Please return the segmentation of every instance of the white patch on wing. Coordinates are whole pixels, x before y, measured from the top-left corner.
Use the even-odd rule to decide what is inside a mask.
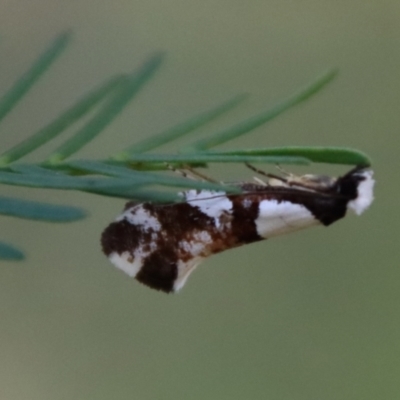
[[[299,204],[295,204],[287,201],[278,202],[277,200],[262,200],[259,205],[259,214],[255,222],[256,224],[258,234],[262,237],[267,238],[291,232],[314,225],[320,224],[319,222],[307,208]]]
[[[134,257],[127,251],[120,254],[113,252],[109,255],[109,259],[116,267],[132,277],[135,277],[140,270],[143,264],[143,259],[139,257]]]
[[[212,191],[204,190],[198,191],[194,190],[190,190],[184,193],[185,199],[191,205],[198,208],[206,215],[214,219],[216,228],[220,228],[220,218],[223,213],[231,213],[232,209],[232,204],[231,200],[227,197],[225,192]]]
[[[252,206],[253,202],[253,201],[248,198],[244,197],[243,201],[242,202],[244,208],[250,208]]]
[[[195,240],[199,241],[205,244],[208,244],[212,242],[212,239],[210,235],[207,231],[198,231],[193,234],[194,241]]]
[[[161,226],[157,218],[151,215],[148,211],[144,209],[142,205],[139,205],[128,209],[119,216],[117,217],[116,221],[127,220],[131,224],[137,226],[141,226],[144,231],[148,231],[150,230],[157,231],[161,231]]]
[[[157,246],[155,242],[151,242],[147,247],[151,247],[148,251],[143,250],[143,245],[142,243],[135,249],[133,253],[126,251],[120,254],[116,252],[111,253],[109,256],[110,261],[119,269],[126,273],[131,277],[135,277],[142,267],[146,258],[156,250],[157,250]]]
[[[204,259],[203,257],[195,257],[186,262],[182,262],[184,261],[179,260],[177,265],[178,271],[178,275],[174,283],[173,287],[173,291],[176,292],[180,290],[185,284],[187,280],[190,275],[195,269]]]
[[[366,170],[357,174],[364,178],[359,184],[357,190],[357,198],[353,200],[348,203],[348,208],[354,211],[358,215],[364,212],[370,205],[374,199],[373,194],[373,190],[375,182],[373,178],[373,170]]]
[[[179,242],[179,247],[186,252],[191,254],[194,257],[199,255],[204,252],[208,245],[212,243],[212,239],[209,233],[205,231],[198,231],[200,232],[195,232],[192,236],[190,240],[183,240]]]

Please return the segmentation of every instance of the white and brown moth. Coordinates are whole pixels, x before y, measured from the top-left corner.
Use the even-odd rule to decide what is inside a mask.
[[[140,282],[152,288],[166,292],[176,292],[183,287],[189,275],[208,256],[236,247],[316,225],[323,225],[327,226],[344,217],[348,209],[359,215],[373,202],[373,172],[367,168],[357,167],[338,178],[314,175],[307,175],[300,177],[272,177],[265,182],[236,184],[243,192],[231,195],[221,191],[191,190],[182,193],[183,202],[170,204],[136,203],[127,203],[124,212],[103,231],[101,240],[103,251],[115,266]]]

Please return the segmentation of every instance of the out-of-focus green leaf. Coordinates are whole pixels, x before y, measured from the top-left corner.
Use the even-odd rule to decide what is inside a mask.
[[[5,242],[0,242],[0,260],[13,261],[19,261],[25,258],[24,253],[15,247],[9,244],[3,243]]]
[[[17,198],[4,197],[0,196],[0,214],[27,219],[31,219],[52,222],[70,222],[82,219],[87,215],[84,210],[76,207],[57,205],[39,202],[22,200]]]
[[[163,57],[163,53],[158,53],[152,57],[136,72],[129,76],[126,82],[85,126],[77,132],[74,136],[59,147],[48,159],[48,163],[58,163],[70,156],[79,150],[103,131],[106,126],[112,122],[116,117],[130,102],[144,85],[154,74],[161,64]]]
[[[45,144],[60,134],[72,124],[82,117],[108,95],[123,84],[127,80],[123,74],[112,78],[98,88],[91,92],[86,96],[46,126],[12,148],[3,153],[0,157],[0,166],[4,166],[9,164],[32,152],[41,146]]]
[[[129,154],[140,154],[161,146],[179,138],[197,129],[235,107],[248,97],[243,94],[233,98],[229,101],[189,119],[188,120],[173,127],[157,135],[154,135],[137,143],[132,145],[122,152],[112,157],[113,159],[120,160],[126,160],[129,156]]]
[[[317,92],[334,79],[338,72],[336,69],[330,71],[322,76],[302,90],[266,111],[220,132],[215,133],[209,137],[198,140],[185,149],[189,152],[202,150],[206,150],[234,139],[249,132],[254,129],[271,120],[286,111],[290,108],[304,101]]]
[[[13,85],[0,100],[0,121],[2,121],[7,114],[11,111],[32,86],[51,65],[58,57],[66,47],[71,38],[70,32],[65,32],[57,37],[50,46]]]

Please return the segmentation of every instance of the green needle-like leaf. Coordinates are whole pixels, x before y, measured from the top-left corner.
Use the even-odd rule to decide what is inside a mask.
[[[290,146],[285,147],[250,149],[232,150],[216,152],[212,151],[206,152],[206,154],[229,156],[234,155],[247,156],[265,156],[304,157],[313,162],[320,163],[338,164],[364,166],[367,167],[371,165],[371,161],[365,153],[354,149],[337,147],[321,147]]]
[[[209,182],[204,182],[182,178],[165,176],[161,175],[156,178],[148,173],[143,173],[143,177],[135,174],[128,178],[122,178],[74,177],[66,176],[61,174],[53,176],[47,175],[32,174],[24,175],[16,173],[0,171],[0,182],[6,184],[19,186],[69,190],[77,190],[95,193],[101,193],[126,198],[127,189],[137,190],[150,185],[170,186],[186,188],[221,190],[222,188],[226,191],[233,192],[237,192],[237,188],[222,185]]]
[[[112,78],[98,88],[91,92],[62,114],[49,124],[32,135],[9,150],[3,153],[0,157],[0,166],[8,165],[9,163],[13,162],[30,153],[51,140],[61,133],[72,124],[82,117],[109,94],[117,88],[122,86],[123,83],[126,82],[126,77],[122,75]]]
[[[134,171],[131,169],[125,167],[98,162],[82,160],[84,161],[73,161],[67,164],[68,165],[81,170],[88,172],[113,176],[117,178],[126,179],[126,178],[131,179],[137,184],[136,187],[140,186],[151,185],[170,186],[184,188],[209,189],[212,190],[220,190],[224,187],[224,190],[231,190],[236,191],[236,189],[228,188],[219,184],[194,180],[181,177],[169,176],[164,174],[160,174],[145,172]]]
[[[107,162],[103,162],[90,160],[73,160],[75,161],[65,162],[63,165],[88,173],[125,178],[137,179],[148,182],[146,181],[152,180],[152,175],[146,172],[142,172],[133,170],[129,168],[123,166],[113,165]],[[157,175],[155,179],[161,180],[166,176],[161,175]]]
[[[11,245],[7,244],[3,242],[0,242],[0,258],[1,260],[12,261],[17,261],[21,260],[25,258],[23,252]]]
[[[57,37],[50,46],[33,64],[9,90],[0,100],[0,123],[6,115],[10,112],[33,85],[58,57],[66,47],[71,37],[70,32],[66,32]]]
[[[120,160],[126,160],[130,154],[140,154],[161,146],[179,138],[197,129],[235,107],[249,96],[242,94],[220,105],[189,119],[188,120],[173,127],[159,134],[152,136],[137,143],[129,147],[122,152],[112,157],[113,159]]]
[[[75,190],[115,197],[125,198],[134,198],[133,194],[140,188],[146,186],[154,184],[146,180],[129,178],[125,179],[119,178],[74,178],[66,176],[62,176],[54,178],[35,175],[22,175],[4,172],[0,172],[0,182],[6,184],[20,186],[52,189]],[[197,183],[193,180],[193,186],[201,186],[201,182]],[[191,180],[186,187],[191,187],[192,182]],[[209,186],[204,183],[203,186]],[[152,200],[151,198],[146,200]]]
[[[75,190],[85,190],[109,188],[121,187],[137,185],[143,185],[143,180],[126,179],[122,179],[78,177],[74,177],[58,174],[53,177],[49,175],[29,174],[25,175],[21,174],[0,171],[0,182],[6,184],[20,186],[52,189]]]
[[[89,193],[112,197],[121,198],[127,200],[141,201],[145,202],[162,203],[173,203],[178,201],[181,199],[176,192],[160,191],[143,190],[139,190],[135,188],[129,187],[124,188],[111,189],[103,190],[103,189],[87,191]]]
[[[257,163],[284,164],[294,164],[307,165],[311,162],[307,158],[296,156],[283,156],[233,155],[222,155],[217,153],[215,154],[203,152],[197,153],[171,154],[134,154],[129,157],[129,161],[132,163],[157,163],[161,162],[173,164],[176,163],[187,163],[185,164],[214,162],[225,163],[246,163],[244,162]]]
[[[60,176],[60,172],[48,169],[37,165],[31,164],[17,164],[15,165],[13,164],[8,167],[9,170],[20,173],[20,174],[35,175],[56,176]]]
[[[149,59],[139,70],[139,71],[131,75],[127,80],[125,85],[107,102],[92,119],[69,140],[59,147],[49,158],[49,163],[58,163],[76,152],[97,136],[128,104],[145,84],[154,74],[161,64],[163,58],[163,54],[159,53]]]
[[[50,204],[46,203],[22,200],[21,199],[5,197],[0,197],[0,214],[27,219],[32,219],[53,222],[69,222],[82,219],[86,216],[86,212],[82,209],[75,207]]]
[[[322,76],[304,89],[275,106],[271,109],[239,123],[230,128],[217,133],[207,138],[201,139],[195,142],[185,150],[189,152],[208,149],[224,143],[243,135],[269,121],[281,114],[290,108],[304,101],[320,90],[327,84],[332,81],[337,74],[337,70],[332,70]]]

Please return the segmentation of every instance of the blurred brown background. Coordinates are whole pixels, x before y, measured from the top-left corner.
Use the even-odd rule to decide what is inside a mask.
[[[169,296],[145,288],[114,269],[100,252],[99,233],[122,208],[123,201],[70,192],[39,191],[3,186],[1,193],[82,206],[91,211],[90,219],[67,225],[39,223],[2,217],[2,239],[21,245],[30,256],[24,263],[2,263],[0,299],[0,397],[7,400],[104,399],[283,399],[312,400],[397,399],[400,390],[399,331],[400,327],[399,212],[398,158],[400,115],[400,2],[392,0],[368,1],[189,1],[134,0],[94,1],[4,0],[0,6],[0,91],[5,91],[59,32],[71,27],[76,37],[71,47],[2,125],[2,144],[5,149],[33,132],[102,80],[115,73],[132,70],[155,50],[167,51],[167,63],[123,115],[77,157],[103,157],[243,91],[253,94],[247,103],[202,131],[212,132],[266,108],[300,88],[331,67],[340,67],[340,77],[312,100],[230,145],[251,147],[274,145],[339,145],[362,149],[372,157],[377,180],[376,201],[362,218],[350,217],[328,229],[320,228],[241,248],[213,257],[197,270],[179,295]],[[249,179],[252,174],[241,166],[216,167],[211,174],[225,179]],[[300,172],[342,172],[346,170],[317,165]],[[50,146],[39,153],[43,157],[51,150]]]

